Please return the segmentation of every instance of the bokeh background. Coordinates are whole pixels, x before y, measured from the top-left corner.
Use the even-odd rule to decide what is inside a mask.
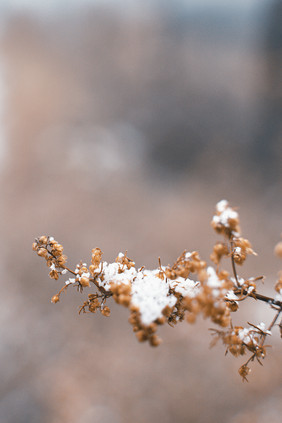
[[[267,276],[261,292],[271,295],[280,263],[273,255],[273,247],[279,240],[281,230],[282,86],[282,4],[280,0],[149,0],[56,0],[43,2],[34,0],[0,0],[0,169],[1,203],[0,413],[0,423],[145,423],[158,422],[279,423],[282,415],[281,342],[277,329],[271,341],[273,345],[263,367],[254,365],[249,384],[243,384],[236,371],[243,361],[225,355],[222,345],[210,350],[210,324],[199,319],[196,325],[181,324],[175,328],[160,328],[163,345],[155,349],[137,342],[128,323],[128,309],[113,305],[111,318],[95,315],[78,316],[77,311],[85,296],[70,290],[58,305],[52,305],[49,298],[59,290],[60,283],[49,279],[46,265],[30,250],[34,237],[43,234],[52,235],[63,244],[72,266],[82,259],[89,262],[91,248],[100,246],[107,261],[113,260],[119,251],[127,250],[138,266],[157,267],[159,255],[163,264],[172,263],[183,250],[199,250],[202,257],[208,259],[213,244],[218,238],[212,231],[209,224],[216,202],[224,198],[239,207],[243,232],[252,242],[259,258],[250,258],[241,273],[246,276]],[[270,321],[272,315],[264,304],[254,304],[251,299],[234,318],[235,323]]]

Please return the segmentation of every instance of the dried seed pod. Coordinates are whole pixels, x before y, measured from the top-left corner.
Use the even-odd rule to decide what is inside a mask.
[[[250,374],[251,370],[247,365],[242,365],[239,369],[239,371],[238,371],[243,380],[244,381],[248,381],[247,378],[248,375]]]
[[[48,238],[45,236],[40,236],[39,241],[40,243],[46,245],[48,241]]]
[[[50,271],[49,274],[50,278],[57,280],[58,280],[59,277],[58,272],[54,269]]]
[[[43,257],[45,257],[45,259],[48,255],[48,253],[46,249],[44,248],[39,248],[37,251],[38,256]]]
[[[51,299],[51,302],[55,304],[55,303],[59,302],[60,299],[58,294],[54,295]]]
[[[90,286],[90,282],[88,277],[87,277],[84,276],[80,278],[79,283],[80,283],[82,287],[88,287]]]
[[[149,338],[149,342],[151,346],[156,347],[160,345],[161,341],[161,340],[158,336],[154,334],[155,335],[153,335]]]
[[[109,307],[105,306],[102,308],[101,309],[101,313],[102,315],[107,317],[110,316],[110,311]]]
[[[274,252],[277,257],[282,258],[282,241],[281,241],[277,243],[274,249]]]

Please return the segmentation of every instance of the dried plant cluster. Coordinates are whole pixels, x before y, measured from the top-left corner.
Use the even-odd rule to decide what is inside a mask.
[[[261,365],[267,351],[266,338],[270,336],[274,326],[278,326],[282,338],[282,321],[278,322],[282,309],[282,272],[275,286],[276,296],[272,298],[257,293],[257,283],[263,280],[263,277],[253,277],[246,280],[238,276],[237,266],[244,263],[248,255],[256,255],[249,241],[241,236],[238,212],[224,199],[217,204],[211,224],[215,231],[222,236],[222,241],[215,243],[210,257],[215,266],[209,266],[200,257],[198,252],[183,252],[173,265],[162,266],[159,258],[159,267],[154,270],[148,270],[144,267],[136,268],[135,263],[121,252],[112,264],[102,260],[102,251],[98,248],[93,249],[90,266],[80,261],[73,270],[66,266],[67,258],[63,253],[63,247],[53,237],[41,236],[33,242],[33,249],[39,256],[44,258],[49,269],[49,277],[56,280],[63,275],[68,274],[68,278],[58,293],[51,298],[52,303],[59,303],[62,292],[70,286],[75,286],[79,292],[90,290],[94,287],[96,292],[89,292],[87,300],[80,306],[79,313],[94,313],[98,310],[105,316],[110,316],[110,309],[107,302],[110,297],[117,303],[130,309],[129,321],[139,341],[147,341],[153,346],[158,346],[162,340],[156,334],[158,326],[167,323],[172,326],[185,319],[192,324],[200,313],[222,328],[212,330],[214,344],[220,339],[226,347],[226,353],[230,352],[235,357],[248,354],[246,362],[239,368],[239,373],[245,381],[250,371],[249,363],[256,359]],[[249,322],[247,328],[232,325],[231,313],[238,311],[240,302],[250,298],[267,303],[273,310],[275,314],[271,323],[267,327],[264,323],[254,324]],[[231,259],[232,271],[231,275],[220,267],[223,257]],[[282,241],[275,248],[275,253],[282,259]]]

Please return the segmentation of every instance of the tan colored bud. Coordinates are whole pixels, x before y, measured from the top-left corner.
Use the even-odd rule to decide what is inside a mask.
[[[58,280],[59,276],[57,271],[55,270],[51,270],[49,274],[50,278],[57,280]]]
[[[103,307],[105,308],[101,309],[101,314],[106,317],[110,316],[110,311],[109,307],[105,306]]]
[[[157,324],[155,323],[151,323],[148,327],[148,332],[152,334],[152,333],[156,332],[157,328]]]
[[[169,317],[172,311],[170,307],[168,305],[162,310],[162,314],[166,317]]]
[[[161,325],[165,323],[166,322],[166,318],[167,317],[163,316],[161,317],[156,320],[157,324]]]
[[[82,287],[89,287],[90,285],[89,278],[85,277],[81,277],[79,281]]]
[[[128,307],[130,303],[130,296],[126,295],[123,295],[123,294],[118,297],[118,302],[123,305],[123,306]]]
[[[96,313],[97,309],[97,305],[91,302],[89,305],[89,311],[93,313]]]
[[[151,346],[156,347],[159,345],[160,345],[161,341],[161,340],[158,336],[154,334],[154,335],[151,336],[149,340]]]
[[[131,292],[131,286],[129,285],[124,285],[123,288],[123,292],[125,295],[129,295]]]
[[[39,238],[39,242],[43,244],[47,244],[48,239],[47,238],[46,236],[42,236]]]
[[[52,249],[51,251],[54,256],[56,257],[60,257],[61,256],[61,252],[60,251],[56,249]]]
[[[97,295],[99,294],[88,294],[88,298],[91,300],[97,299]]]
[[[46,249],[44,248],[39,248],[37,252],[38,256],[43,257],[47,257],[48,253]]]
[[[132,312],[138,312],[139,310],[138,306],[131,304],[130,309]]]
[[[235,312],[237,311],[239,307],[238,305],[239,304],[234,301],[228,301],[227,303],[227,307],[231,310],[229,311]]]
[[[38,247],[37,243],[35,241],[32,245],[32,249],[33,251],[37,251]]]
[[[139,342],[143,342],[147,340],[148,338],[147,334],[142,330],[140,330],[136,332],[136,336]]]
[[[275,287],[276,292],[278,292],[280,294],[282,291],[282,278],[280,278],[276,284]]]
[[[282,258],[282,241],[281,241],[277,243],[274,249],[274,252],[277,257]]]
[[[53,263],[53,258],[49,257],[47,258],[46,259],[46,263],[48,267],[52,267],[51,266]]]
[[[67,256],[63,255],[62,255],[58,257],[57,260],[58,264],[60,265],[64,265],[67,260]]]
[[[250,374],[251,370],[247,365],[244,365],[240,367],[238,373],[239,371],[240,376],[245,380],[247,381],[247,376]]]
[[[93,265],[90,265],[89,268],[89,270],[92,276],[94,276],[95,271],[97,267]]]
[[[55,304],[55,303],[59,302],[60,298],[59,300],[59,295],[57,294],[55,295],[51,298],[51,302]]]
[[[102,256],[102,252],[100,248],[94,248],[96,249],[92,249],[92,256],[91,261],[92,265],[93,265],[97,267],[98,267],[101,261]]]

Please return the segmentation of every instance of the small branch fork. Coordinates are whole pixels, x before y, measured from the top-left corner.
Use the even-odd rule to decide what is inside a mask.
[[[247,290],[244,290],[236,289],[234,292],[235,295],[242,294],[246,296],[245,298],[247,297],[251,297],[255,299],[255,300],[259,300],[269,304],[271,306],[276,309],[277,306],[279,310],[282,311],[282,302],[270,297],[254,292],[248,293]]]
[[[237,272],[236,270],[236,266],[233,253],[233,242],[231,239],[230,243],[231,249],[231,259],[232,269],[237,289],[234,290],[234,294],[238,296],[240,294],[245,296],[245,298],[247,297],[251,297],[257,300],[267,303],[274,308],[278,307],[277,308],[280,313],[282,310],[282,301],[276,300],[274,298],[263,295],[253,291],[250,294],[247,290],[243,289],[240,289],[240,285]],[[256,280],[259,279],[258,277]]]

